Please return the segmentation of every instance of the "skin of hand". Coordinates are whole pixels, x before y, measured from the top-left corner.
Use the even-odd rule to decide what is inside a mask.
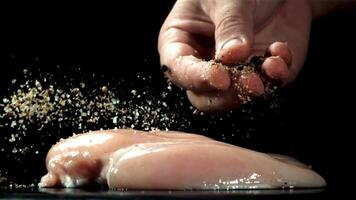
[[[312,19],[312,9],[309,0],[178,0],[175,4],[163,25],[160,32],[158,44],[161,64],[167,66],[165,73],[174,84],[187,90],[187,95],[191,103],[200,110],[208,112],[225,111],[239,107],[241,103],[233,88],[229,73],[222,65],[232,65],[246,60],[255,55],[264,55],[267,51],[270,56],[262,63],[262,72],[270,78],[279,81],[284,85],[294,80],[303,64],[307,53],[310,28]],[[242,83],[257,96],[263,94],[259,85],[262,83],[258,75],[253,74]],[[222,62],[213,67],[207,62],[213,58]]]

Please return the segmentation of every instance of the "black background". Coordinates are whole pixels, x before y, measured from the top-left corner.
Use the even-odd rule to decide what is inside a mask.
[[[137,72],[152,76],[151,90],[159,90],[165,87],[165,80],[159,69],[159,58],[156,46],[159,29],[175,1],[157,1],[121,2],[115,4],[95,3],[78,5],[66,4],[37,5],[33,4],[7,5],[1,7],[0,50],[0,90],[2,95],[8,94],[9,82],[25,67],[41,68],[42,71],[53,71],[57,65],[64,66],[61,74],[72,73],[71,69],[80,66],[85,73],[100,73],[105,75],[105,81],[123,80],[128,87],[141,87],[136,81]],[[258,120],[244,121],[238,113],[235,118],[231,117],[220,123],[206,123],[206,120],[216,120],[212,117],[191,115],[188,102],[184,99],[184,106],[176,112],[183,112],[182,116],[191,118],[192,126],[181,130],[204,134],[221,140],[220,132],[227,132],[232,129],[241,129],[241,132],[252,127],[253,130],[248,138],[242,136],[230,137],[226,136],[225,141],[257,150],[291,155],[309,164],[325,178],[331,188],[344,187],[353,172],[348,170],[351,160],[352,147],[349,143],[353,132],[354,114],[353,79],[356,39],[356,32],[353,28],[356,14],[348,12],[335,14],[315,21],[312,29],[309,53],[304,67],[296,81],[282,92],[281,97],[283,101],[279,114],[271,113],[263,106],[256,106],[255,113],[266,113]],[[29,156],[20,164],[11,159],[10,152],[1,152],[0,168],[7,170],[14,181],[21,183],[30,183],[44,173],[44,160],[45,152],[58,138],[40,138],[47,143],[38,156]],[[174,89],[177,95],[184,96],[184,92]],[[1,146],[7,147],[6,141],[2,141]],[[237,123],[236,127],[232,127],[230,123]],[[182,101],[177,98],[171,101]],[[64,132],[63,137],[70,134]],[[171,129],[180,129],[176,126]]]

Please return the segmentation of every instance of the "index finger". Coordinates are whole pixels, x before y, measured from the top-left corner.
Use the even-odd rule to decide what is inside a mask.
[[[190,45],[186,43],[180,42],[168,42],[163,44],[159,50],[161,58],[161,64],[167,66],[167,70],[166,74],[173,83],[180,87],[191,90],[197,91],[227,90],[230,86],[230,78],[229,74],[221,64],[209,62],[199,59],[199,55],[197,51]]]

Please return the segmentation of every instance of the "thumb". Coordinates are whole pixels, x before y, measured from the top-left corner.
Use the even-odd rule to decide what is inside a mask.
[[[253,42],[253,29],[254,25],[253,18],[253,12],[254,6],[253,1],[218,0],[216,3],[214,10],[212,10],[211,15],[212,20],[215,25],[215,38],[216,54],[215,58],[222,61],[222,63],[228,65],[232,65],[242,61],[248,58],[250,54]]]

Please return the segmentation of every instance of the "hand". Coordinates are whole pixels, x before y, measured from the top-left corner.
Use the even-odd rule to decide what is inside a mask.
[[[158,45],[158,49],[161,57],[161,64],[168,66],[166,74],[173,83],[186,89],[189,100],[194,106],[203,111],[225,111],[238,107],[241,103],[232,86],[232,82],[229,74],[223,65],[232,65],[245,60],[254,55],[263,55],[267,49],[270,56],[262,65],[262,72],[272,79],[282,81],[284,85],[295,78],[303,64],[307,51],[310,27],[312,18],[310,6],[308,0],[182,0],[178,0],[161,28]],[[258,75],[252,73],[241,80],[242,84],[256,96],[263,94],[263,85]],[[213,66],[206,60],[216,59],[222,62]]]

